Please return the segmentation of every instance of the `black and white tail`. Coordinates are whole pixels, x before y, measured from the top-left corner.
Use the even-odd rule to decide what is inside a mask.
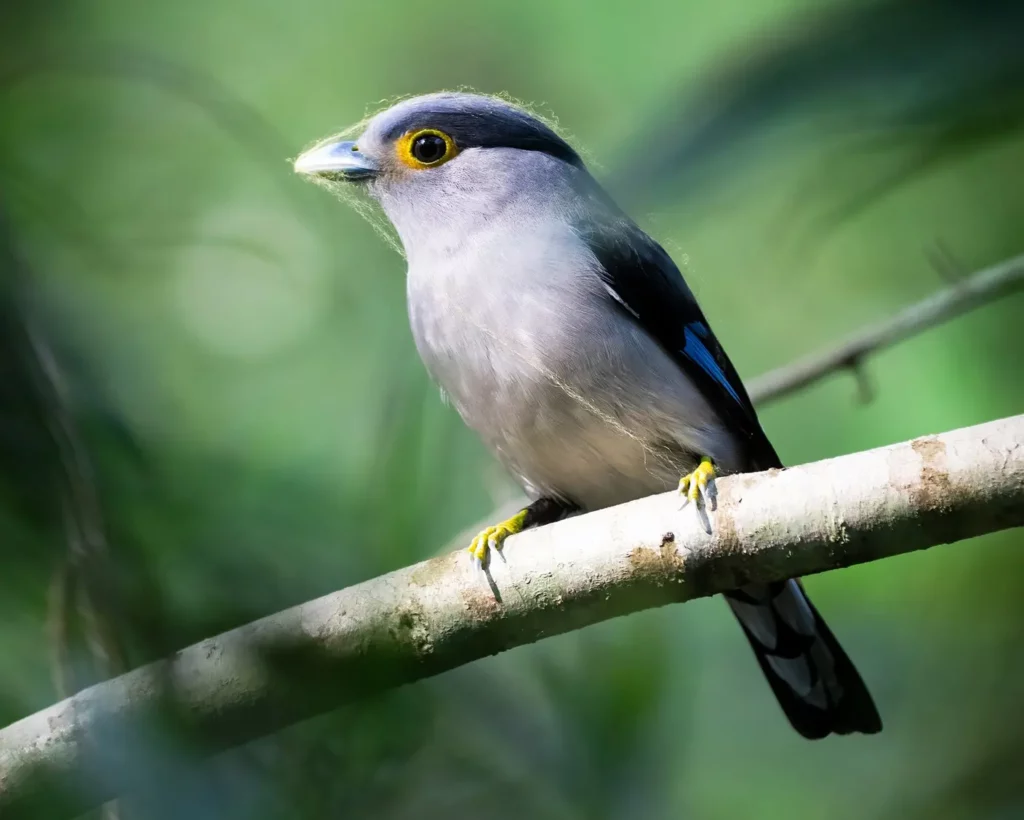
[[[785,713],[796,730],[807,739],[818,739],[830,734],[875,733],[881,730],[881,721],[870,695],[852,663],[806,595],[798,581],[792,580],[768,585],[751,585],[726,594],[730,606],[746,632],[760,665]]]

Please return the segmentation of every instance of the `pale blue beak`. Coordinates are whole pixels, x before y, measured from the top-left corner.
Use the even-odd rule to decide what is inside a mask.
[[[294,169],[296,173],[312,176],[318,176],[348,180],[364,180],[374,176],[381,170],[376,163],[358,151],[356,143],[349,141],[325,143],[314,147],[301,155],[295,160]]]

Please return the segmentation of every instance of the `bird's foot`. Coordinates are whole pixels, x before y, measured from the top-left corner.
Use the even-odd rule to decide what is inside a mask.
[[[683,498],[680,508],[682,508],[692,501],[699,514],[702,505],[698,504],[698,500],[703,501],[703,506],[714,509],[716,498],[715,487],[714,483],[716,475],[714,464],[710,457],[704,456],[694,471],[680,479],[678,491]]]
[[[522,531],[526,527],[528,508],[522,510],[503,522],[483,529],[472,541],[468,549],[473,561],[483,567],[487,566],[487,560],[491,549],[500,551],[506,538]]]

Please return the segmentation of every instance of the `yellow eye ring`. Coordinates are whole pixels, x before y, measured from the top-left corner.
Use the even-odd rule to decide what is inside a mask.
[[[396,152],[399,160],[408,167],[418,170],[436,167],[457,156],[458,149],[451,137],[440,130],[427,128],[409,132],[402,136],[396,143]]]

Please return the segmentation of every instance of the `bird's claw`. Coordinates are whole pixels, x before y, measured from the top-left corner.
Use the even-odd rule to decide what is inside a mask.
[[[692,501],[699,514],[701,506],[714,508],[716,496],[714,482],[716,474],[713,462],[709,457],[704,456],[694,471],[680,479],[678,491],[683,497],[680,510]],[[703,502],[703,505],[698,504],[698,499]]]
[[[522,531],[525,520],[525,509],[505,521],[481,530],[473,539],[468,549],[473,563],[481,567],[486,566],[489,553],[491,549],[500,551],[505,540],[510,536]]]

